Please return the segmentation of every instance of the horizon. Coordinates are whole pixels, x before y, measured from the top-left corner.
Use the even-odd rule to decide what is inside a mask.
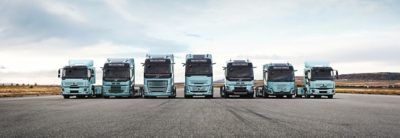
[[[400,72],[400,53],[400,8],[400,1],[387,0],[377,1],[360,0],[348,1],[329,1],[305,0],[293,1],[285,0],[281,1],[257,0],[252,1],[238,0],[230,1],[226,0],[184,1],[138,1],[116,0],[94,1],[57,1],[35,0],[29,1],[17,0],[0,2],[0,59],[0,83],[60,84],[60,80],[57,76],[57,70],[67,64],[69,59],[93,59],[96,68],[97,78],[96,84],[101,84],[102,74],[100,68],[105,62],[107,58],[134,58],[136,69],[136,82],[143,83],[143,68],[141,64],[144,60],[146,54],[175,54],[175,68],[176,82],[184,82],[184,68],[179,64],[184,62],[185,54],[212,54],[214,64],[214,80],[224,79],[222,67],[230,59],[249,59],[257,67],[254,71],[256,80],[262,79],[262,65],[273,62],[292,63],[297,70],[296,77],[302,74],[305,61],[329,61],[334,69],[339,70],[339,74],[390,72],[396,73]]]

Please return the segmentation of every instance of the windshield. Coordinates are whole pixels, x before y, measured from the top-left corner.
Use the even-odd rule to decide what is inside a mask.
[[[164,62],[159,61],[155,62],[151,62],[150,60],[146,60],[144,67],[144,77],[147,78],[170,78],[171,76],[171,62],[170,64],[169,60],[164,60]]]
[[[212,67],[211,63],[187,63],[186,65],[186,69],[185,74],[186,76],[197,75],[203,75],[212,76]]]
[[[228,66],[227,69],[227,75],[226,79],[232,81],[238,80],[249,81],[254,79],[253,68],[251,64],[247,66]]]
[[[69,78],[73,79],[76,78],[74,79],[84,78],[82,79],[88,78],[88,71],[87,67],[81,66],[77,67],[66,67],[63,69],[62,78],[63,79]]]
[[[332,69],[330,68],[314,68],[312,69],[311,78],[313,80],[333,80]]]
[[[283,82],[290,82],[294,81],[294,74],[293,70],[271,70],[266,73],[268,73],[267,77],[268,75],[268,81]]]
[[[129,80],[130,78],[130,68],[128,67],[107,67],[105,68],[104,69],[104,74],[103,76],[104,80]]]

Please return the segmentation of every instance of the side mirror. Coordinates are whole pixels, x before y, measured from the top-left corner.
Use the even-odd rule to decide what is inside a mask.
[[[299,70],[294,70],[294,72],[297,72]]]
[[[212,65],[215,65],[217,63],[212,63]]]
[[[60,73],[61,75],[61,69],[59,69],[58,72],[58,78],[62,77],[61,76]]]
[[[183,67],[187,64],[183,63],[182,63]]]
[[[90,78],[91,76],[91,72],[92,71],[88,70],[87,77]]]
[[[339,79],[339,74],[337,69],[336,72],[336,79]]]
[[[143,67],[145,64],[145,63],[141,63]]]
[[[309,79],[309,72],[311,71],[306,71],[305,74],[304,78],[305,77],[307,79]]]
[[[223,67],[223,70],[226,70],[226,67]]]
[[[95,70],[91,70],[91,77],[94,77],[95,74]]]

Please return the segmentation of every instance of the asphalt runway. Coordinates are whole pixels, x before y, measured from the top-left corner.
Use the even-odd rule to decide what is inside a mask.
[[[341,94],[335,95],[334,99],[264,99],[260,98],[250,99],[233,98],[227,99],[219,99],[219,93],[215,93],[215,99],[183,99],[183,92],[179,89],[178,98],[174,99],[144,99],[140,98],[132,99],[64,99],[60,96],[47,96],[12,98],[0,98],[0,137],[400,137],[400,96]]]

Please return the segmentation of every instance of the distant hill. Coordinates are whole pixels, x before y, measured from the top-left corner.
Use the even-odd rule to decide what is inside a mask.
[[[377,73],[365,73],[347,74],[343,74],[339,76],[340,79],[355,80],[400,80],[400,73],[386,72],[381,72]]]

